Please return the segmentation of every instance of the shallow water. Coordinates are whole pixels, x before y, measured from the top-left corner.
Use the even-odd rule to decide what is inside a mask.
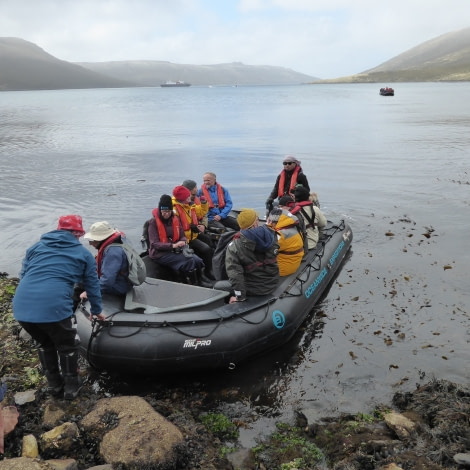
[[[468,150],[470,146],[470,88],[465,84],[397,84],[395,97],[381,97],[378,92],[381,84],[166,89],[154,88],[0,93],[0,207],[1,235],[0,270],[16,276],[25,250],[43,233],[54,228],[58,217],[66,213],[81,213],[86,227],[105,218],[125,232],[137,248],[143,223],[162,194],[189,177],[200,182],[205,171],[215,171],[220,182],[229,188],[236,207],[255,206],[261,213],[285,153],[299,157],[313,189],[319,193],[322,210],[331,219],[347,218],[354,232],[353,248],[341,272],[310,320],[291,343],[232,371],[181,379],[167,378],[132,380],[102,376],[100,384],[112,393],[146,393],[164,386],[178,386],[204,397],[212,405],[245,421],[241,442],[249,446],[259,432],[269,431],[276,419],[291,420],[293,408],[313,408],[321,416],[344,411],[370,411],[376,402],[388,402],[394,391],[410,389],[433,376],[463,383],[470,377],[467,225],[469,212]]]

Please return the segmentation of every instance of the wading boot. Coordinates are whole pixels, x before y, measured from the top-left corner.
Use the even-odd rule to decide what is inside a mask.
[[[48,383],[47,392],[53,396],[57,396],[61,394],[64,386],[64,381],[59,369],[58,362],[58,357],[57,352],[54,348],[46,349],[42,348],[38,348],[38,353],[40,362]]]
[[[78,373],[78,354],[75,350],[75,352],[65,353],[61,353],[59,357],[64,379],[64,399],[69,400],[76,398],[83,384],[82,380]]]
[[[207,269],[198,269],[197,272],[198,285],[202,287],[211,288],[213,288],[214,282],[214,281],[209,278],[206,274]]]

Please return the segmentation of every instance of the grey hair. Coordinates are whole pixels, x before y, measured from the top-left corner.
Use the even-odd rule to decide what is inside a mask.
[[[197,186],[197,183],[193,180],[188,179],[188,180],[183,181],[182,186],[186,188],[191,191],[193,189]]]

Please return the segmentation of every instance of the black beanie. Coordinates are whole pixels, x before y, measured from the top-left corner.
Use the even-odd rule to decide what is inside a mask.
[[[173,208],[172,199],[170,195],[165,194],[161,196],[158,207],[160,211],[163,210],[173,210]]]
[[[294,199],[289,195],[284,195],[286,196],[282,196],[279,200],[279,205],[282,206],[292,207],[294,204]]]
[[[297,185],[294,190],[295,201],[298,202],[308,201],[309,199],[310,194],[308,189],[301,185]]]

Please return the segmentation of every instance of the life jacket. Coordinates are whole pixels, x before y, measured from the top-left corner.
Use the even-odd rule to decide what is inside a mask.
[[[103,256],[106,249],[106,248],[114,242],[123,235],[125,235],[123,233],[118,231],[119,232],[117,232],[113,234],[105,240],[103,242],[100,246],[96,257],[97,269],[98,277],[101,277],[101,268]]]
[[[165,226],[160,218],[159,213],[159,209],[155,208],[152,212],[155,220],[159,236],[159,240],[164,243],[168,243],[169,241],[166,231]],[[172,243],[177,242],[180,238],[180,226],[179,219],[173,213],[172,218],[172,226],[173,232]]]
[[[222,210],[225,206],[224,192],[222,186],[218,183],[216,183],[217,195],[218,202],[217,207]],[[209,204],[209,208],[213,208],[217,206],[213,203],[213,202],[209,192],[206,186],[202,184],[202,188],[203,193],[207,200]]]
[[[280,276],[286,276],[296,272],[301,262],[304,255],[304,240],[302,235],[298,228],[299,225],[298,218],[290,213],[286,214],[282,213],[279,218],[274,229],[278,238],[279,250],[277,259],[278,261]]]
[[[297,183],[298,175],[302,170],[299,164],[297,164],[291,176],[289,189],[286,193],[284,190],[286,182],[287,172],[283,169],[280,173],[280,177],[278,187],[278,197],[280,198],[287,194],[292,195],[295,187]]]
[[[198,220],[195,207],[186,205],[189,209],[188,213],[185,208],[182,204],[177,203],[173,205],[177,212],[182,224],[184,231],[190,230],[190,223],[198,225]]]
[[[313,203],[310,201],[303,201],[301,202],[297,202],[295,206],[295,207],[290,209],[291,214],[295,215],[296,214],[300,212],[304,217],[308,223],[305,226],[306,229],[311,228],[315,228],[315,211],[313,207]],[[302,208],[309,206],[312,208],[312,217],[308,215],[306,211]]]

